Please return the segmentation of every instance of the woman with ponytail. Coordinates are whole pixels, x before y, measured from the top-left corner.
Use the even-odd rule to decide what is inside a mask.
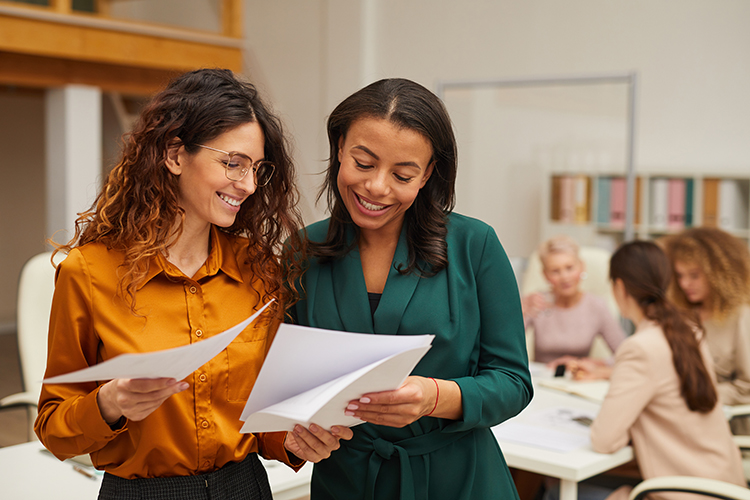
[[[624,342],[617,351],[609,389],[600,411],[591,428],[591,440],[594,451],[610,454],[631,442],[643,478],[678,475],[712,478],[743,486],[745,482],[739,450],[734,443],[727,423],[718,400],[712,362],[704,341],[698,318],[689,318],[665,299],[671,276],[670,263],[662,250],[652,242],[635,241],[621,246],[611,258],[610,275],[616,300],[621,313],[636,325],[636,332]],[[626,499],[631,487],[623,486],[614,491],[607,499]],[[664,493],[657,498],[679,499],[691,496],[678,493]]]

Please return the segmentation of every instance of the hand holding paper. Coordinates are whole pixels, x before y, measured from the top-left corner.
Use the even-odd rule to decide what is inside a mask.
[[[367,393],[397,389],[430,347],[434,335],[411,336],[354,334],[285,324],[280,327],[241,417],[245,422],[241,432],[291,431],[297,422],[307,428],[311,422],[327,429],[334,425],[351,426],[363,423],[358,419],[344,414],[347,403]]]

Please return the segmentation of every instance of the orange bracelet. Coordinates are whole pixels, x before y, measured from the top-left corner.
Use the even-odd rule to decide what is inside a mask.
[[[435,404],[433,408],[426,416],[428,416],[432,415],[436,408],[439,400],[439,386],[437,382],[434,378],[430,377],[429,378],[435,383],[436,387],[436,391],[437,391]]]

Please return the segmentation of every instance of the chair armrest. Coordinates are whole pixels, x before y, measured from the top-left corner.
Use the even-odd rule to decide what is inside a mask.
[[[724,405],[723,408],[724,414],[728,421],[735,417],[742,416],[750,416],[750,404],[741,404],[737,405]]]
[[[39,399],[39,394],[28,392],[22,392],[9,395],[1,399],[0,400],[0,408],[8,407],[29,406],[37,407]]]
[[[638,500],[643,498],[648,494],[654,492],[683,492],[700,494],[711,497],[730,500],[750,500],[750,491],[746,488],[718,480],[704,478],[681,476],[666,476],[648,479],[637,485],[632,491],[628,500]]]

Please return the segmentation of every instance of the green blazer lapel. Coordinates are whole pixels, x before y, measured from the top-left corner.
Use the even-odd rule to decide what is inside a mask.
[[[336,307],[345,331],[364,333],[374,333],[366,285],[364,278],[359,250],[356,246],[342,258],[332,263],[332,271],[333,291]],[[350,240],[354,238],[354,232],[350,227],[347,231],[347,235]]]
[[[406,235],[406,223],[402,228],[397,246],[382,297],[374,316],[374,329],[375,333],[396,334],[407,306],[415,291],[420,278],[418,274],[412,273],[402,276],[396,269],[399,265],[406,267],[408,260],[408,249]]]

